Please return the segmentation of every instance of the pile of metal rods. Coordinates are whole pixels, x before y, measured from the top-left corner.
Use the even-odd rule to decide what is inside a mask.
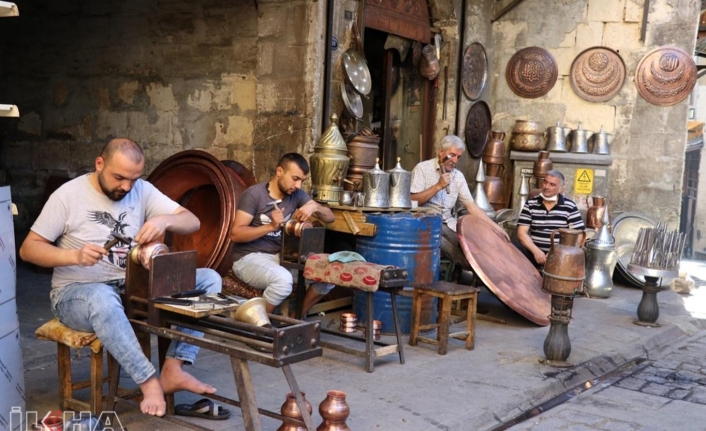
[[[658,223],[655,228],[641,228],[639,232],[630,263],[641,267],[662,270],[674,270],[678,268],[685,244],[685,235],[675,230],[668,232],[666,224]]]

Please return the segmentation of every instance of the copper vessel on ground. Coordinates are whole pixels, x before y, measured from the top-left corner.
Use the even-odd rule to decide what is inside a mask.
[[[286,395],[286,401],[282,404],[280,412],[282,416],[300,420],[303,419],[300,411],[297,405],[295,395],[291,392]],[[306,431],[305,427],[300,426],[283,422],[281,426],[275,431]],[[311,403],[305,398],[305,392],[299,391],[306,405],[309,414],[311,414],[313,410]]]
[[[327,397],[319,404],[319,412],[324,421],[317,427],[316,431],[350,431],[350,429],[346,424],[346,420],[350,414],[350,408],[346,401],[346,393],[335,390],[327,391]]]
[[[553,231],[550,237],[551,247],[548,253],[543,271],[544,275],[542,290],[554,295],[573,296],[583,291],[583,283],[585,276],[585,255],[582,249],[587,235],[584,231],[563,228]],[[555,241],[555,236],[558,231],[560,235],[559,243]]]
[[[592,205],[588,208],[586,218],[586,227],[593,229],[597,229],[602,226],[602,222],[603,214],[606,208],[605,199],[604,197],[596,196],[592,196]]]

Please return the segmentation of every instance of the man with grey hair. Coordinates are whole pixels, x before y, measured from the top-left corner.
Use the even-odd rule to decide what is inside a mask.
[[[465,257],[459,247],[456,232],[457,219],[453,216],[452,212],[458,201],[471,214],[481,217],[487,217],[486,213],[476,205],[474,201],[463,173],[456,169],[456,165],[465,151],[465,144],[460,137],[453,135],[447,135],[441,140],[437,158],[427,160],[416,165],[412,172],[411,189],[411,199],[417,201],[419,205],[434,208],[442,217],[444,223],[442,235],[442,252],[454,262],[466,262]],[[508,234],[498,225],[491,223],[497,235],[509,242]]]
[[[546,261],[546,256],[551,244],[550,236],[553,231],[560,228],[585,229],[583,221],[575,203],[562,194],[565,183],[564,175],[556,170],[549,170],[546,175],[541,186],[541,194],[528,200],[522,209],[518,220],[517,235],[519,243],[515,244],[535,266],[543,266]]]

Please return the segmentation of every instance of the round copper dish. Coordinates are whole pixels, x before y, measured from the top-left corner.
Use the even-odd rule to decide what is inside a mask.
[[[483,45],[477,42],[475,42],[468,46],[464,53],[462,69],[462,87],[465,95],[471,100],[477,100],[482,93],[485,87],[487,79],[487,57]]]
[[[593,47],[585,50],[577,56],[572,64],[570,74],[570,83],[575,93],[583,99],[592,102],[603,102],[611,99],[620,91],[626,76],[626,66],[618,53],[610,48],[602,47]]]
[[[558,75],[558,71],[557,64],[553,56],[545,49],[538,47],[529,47],[521,50],[514,54],[509,61],[506,68],[506,79],[509,86],[514,93],[521,97],[528,98],[535,98],[540,97],[546,94],[552,89],[556,82]]]
[[[524,255],[511,243],[499,237],[493,230],[490,218],[469,214],[460,219],[458,225],[458,239],[464,254],[474,271],[491,292],[497,296],[502,302],[527,319],[541,326],[549,326],[550,302],[550,295],[542,291],[542,278],[539,273]]]
[[[199,230],[189,235],[168,234],[164,242],[175,251],[197,250],[197,267],[209,267],[224,275],[232,264],[230,230],[237,206],[238,199],[247,186],[252,185],[237,174],[237,169],[246,169],[236,162],[229,163],[237,168],[235,169],[227,166],[205,151],[189,150],[175,154],[163,161],[149,176],[147,180],[163,193],[196,215],[202,223]]]
[[[491,126],[491,113],[487,104],[481,100],[472,105],[468,113],[465,129],[465,133],[466,145],[470,154],[476,158],[481,156],[487,143]]]
[[[638,64],[635,74],[635,81],[639,94],[648,102],[658,106],[671,106],[683,101],[692,91],[697,79],[697,70],[695,62],[689,54],[677,47],[662,47],[654,50],[644,56]]]

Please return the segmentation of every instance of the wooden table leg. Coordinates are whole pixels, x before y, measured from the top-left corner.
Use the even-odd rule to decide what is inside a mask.
[[[477,300],[477,292],[468,299],[467,322],[467,331],[470,331],[466,341],[466,349],[470,350],[474,350],[475,339],[475,335]]]
[[[241,410],[243,415],[243,419],[246,431],[262,431],[252,380],[247,360],[231,357],[231,362],[235,378],[236,387],[241,405]]]
[[[389,290],[391,297],[391,302],[396,336],[398,352],[400,361],[401,364],[405,364],[404,349],[401,337],[401,330],[400,325],[398,321],[397,307],[396,302],[396,293],[394,289]]]
[[[367,302],[367,325],[365,334],[366,338],[366,371],[370,373],[374,372],[374,361],[375,357],[374,344],[374,339],[373,320],[374,322],[373,311],[374,308],[373,303],[373,292],[366,292]]]
[[[410,332],[409,344],[412,346],[416,346],[418,343],[419,328],[421,317],[422,294],[418,289],[414,289],[413,295],[412,310],[412,320]]]
[[[291,391],[295,396],[296,402],[300,412],[302,416],[302,419],[307,427],[307,431],[315,431],[315,430],[310,413],[309,413],[293,373],[289,364],[282,366],[282,370],[289,385]]]
[[[444,295],[443,297],[438,299],[441,301],[441,315],[438,317],[439,321],[438,333],[439,347],[439,355],[447,355],[449,336],[450,318],[451,308],[451,296]]]

